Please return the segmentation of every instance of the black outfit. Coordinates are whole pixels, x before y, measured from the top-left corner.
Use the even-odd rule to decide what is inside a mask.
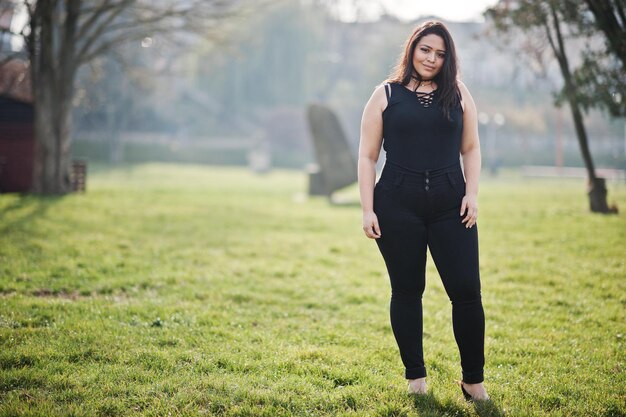
[[[422,345],[422,296],[425,286],[426,251],[428,246],[452,305],[452,319],[455,338],[459,348],[464,383],[483,382],[485,322],[481,298],[478,256],[478,238],[476,225],[469,229],[461,222],[460,207],[465,191],[465,183],[459,160],[463,114],[460,104],[450,111],[450,121],[443,113],[439,105],[439,91],[423,97],[399,84],[386,85],[388,105],[383,114],[383,146],[387,153],[387,160],[380,179],[374,188],[374,209],[379,221],[381,236],[376,241],[386,264],[391,283],[390,319],[408,380],[426,376]]]

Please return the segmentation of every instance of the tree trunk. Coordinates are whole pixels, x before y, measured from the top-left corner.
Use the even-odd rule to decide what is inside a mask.
[[[64,194],[70,191],[69,148],[69,133],[70,116],[66,110],[67,105],[59,105],[59,100],[53,92],[54,86],[45,82],[38,86],[37,97],[34,104],[35,116],[35,144],[36,148],[34,165],[33,192],[41,194]]]
[[[122,106],[121,109],[116,109],[115,103],[109,103],[106,107],[107,131],[107,139],[109,146],[109,162],[115,165],[121,164],[125,158],[125,145],[122,139],[122,133],[127,127],[129,115],[132,110],[128,104],[128,100],[124,97],[121,104],[117,104],[118,106]],[[120,93],[121,94],[125,94],[124,87]]]
[[[618,211],[615,207],[609,208],[607,202],[607,192],[605,180],[596,176],[594,164],[588,144],[588,139],[582,116],[580,109],[580,105],[576,96],[574,82],[570,71],[560,27],[559,19],[555,7],[550,5],[552,20],[557,43],[552,38],[550,27],[546,27],[550,44],[559,64],[564,81],[566,96],[571,110],[576,133],[582,156],[588,175],[588,193],[591,212],[610,213],[614,213]]]
[[[109,162],[114,165],[118,165],[124,162],[125,156],[125,148],[124,143],[121,136],[121,131],[118,126],[111,126],[107,131],[109,147]]]
[[[31,60],[31,74],[34,93],[35,130],[35,155],[32,191],[41,194],[64,194],[71,191],[70,174],[70,148],[71,110],[77,64],[74,62],[75,46],[75,34],[80,0],[68,0],[65,4],[53,2],[37,2],[32,17],[34,30],[29,36],[29,48]]]
[[[616,207],[609,208],[607,201],[607,191],[605,179],[596,176],[592,158],[588,146],[587,137],[583,122],[581,113],[576,99],[568,94],[568,98],[570,105],[581,152],[588,172],[588,193],[591,212],[608,213],[617,213]]]
[[[570,106],[581,151],[588,173],[588,193],[591,212],[608,213],[616,213],[617,209],[614,207],[609,208],[607,201],[607,193],[606,182],[604,178],[597,177],[588,145],[587,135],[583,122],[583,118],[576,99],[573,94],[568,94],[568,99]]]

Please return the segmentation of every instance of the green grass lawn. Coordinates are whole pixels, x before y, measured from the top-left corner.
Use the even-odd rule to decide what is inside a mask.
[[[374,242],[363,237],[359,206],[330,206],[325,199],[305,199],[306,179],[304,173],[277,171],[260,177],[240,169],[151,164],[89,173],[88,193],[57,198],[0,195],[0,416],[196,416],[626,416],[625,338],[626,276],[626,214],[609,216],[589,214],[583,181],[524,180],[511,173],[495,180],[485,177],[481,185],[479,221],[483,299],[486,315],[486,385],[494,402],[482,406],[465,403],[456,382],[460,377],[459,359],[451,328],[450,304],[432,262],[428,266],[427,288],[424,297],[424,344],[431,395],[416,399],[406,394],[406,381],[388,319],[389,286],[384,265]],[[626,211],[626,185],[610,183],[609,198]],[[354,188],[343,192],[343,198],[358,198]]]

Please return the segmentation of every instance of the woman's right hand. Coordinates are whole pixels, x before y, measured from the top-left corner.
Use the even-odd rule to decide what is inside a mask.
[[[379,228],[378,220],[376,215],[373,211],[363,212],[363,229],[367,237],[372,239],[376,239],[381,237],[380,226]]]

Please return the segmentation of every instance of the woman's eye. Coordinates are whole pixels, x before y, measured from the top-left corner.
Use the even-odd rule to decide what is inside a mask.
[[[426,52],[425,53],[429,52],[428,48],[420,48],[422,52]]]
[[[445,59],[445,54],[441,53],[437,55],[439,56],[438,57],[443,59],[444,57]]]

